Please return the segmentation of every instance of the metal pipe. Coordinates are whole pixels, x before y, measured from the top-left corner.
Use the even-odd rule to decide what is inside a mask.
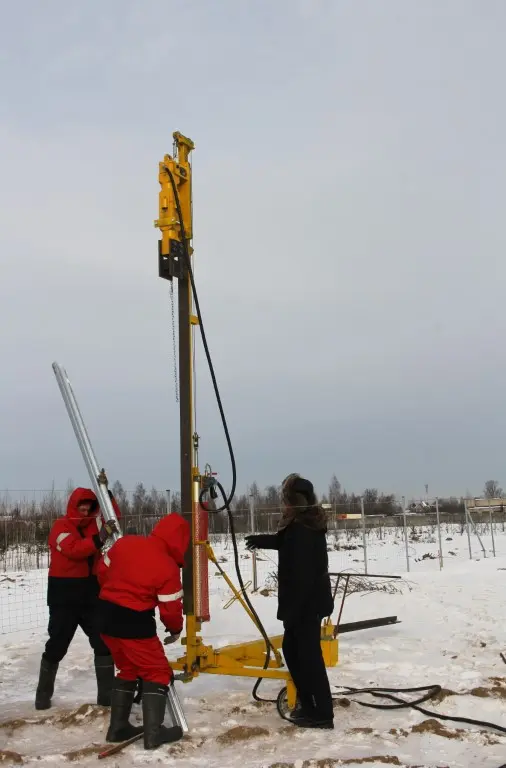
[[[179,725],[186,735],[189,731],[189,727],[181,704],[175,686],[174,682],[171,682],[168,689],[167,702],[166,707],[172,720],[172,725]]]
[[[367,553],[367,542],[366,525],[365,514],[364,501],[362,496],[360,499],[362,525],[363,548],[364,556],[364,569],[366,575],[368,570]]]
[[[252,560],[253,592],[257,592],[258,588],[257,557],[256,550],[253,550],[252,555]],[[253,494],[250,494],[250,533],[255,534],[256,525],[255,524],[255,502]]]
[[[410,567],[409,550],[408,541],[407,524],[406,515],[405,502],[405,498],[403,495],[402,499],[403,511],[403,524],[404,530],[405,548],[407,567],[407,571],[410,572]]]
[[[469,556],[471,560],[472,558],[472,549],[470,532],[469,527],[469,517],[467,505],[467,500],[464,501],[465,514],[466,526],[468,540]]]
[[[440,571],[443,567],[443,557],[442,546],[441,529],[440,522],[439,501],[437,497],[435,501],[436,511],[437,523],[438,533],[439,549]]]
[[[107,483],[105,475],[99,466],[78,405],[68,376],[65,369],[55,361],[52,366],[73,428],[92,484],[92,488],[96,495],[103,515],[106,522],[115,521],[118,531],[111,536],[114,542],[122,535],[118,520],[108,493]]]
[[[482,550],[483,554],[485,558],[487,557],[486,550],[477,528],[472,517],[470,512],[468,510],[468,515],[469,521],[470,521],[473,528],[473,530],[477,538]]]
[[[489,505],[490,525],[492,542],[493,552],[493,556],[496,557],[495,541],[493,525],[493,520],[492,507],[490,499],[489,500]]]

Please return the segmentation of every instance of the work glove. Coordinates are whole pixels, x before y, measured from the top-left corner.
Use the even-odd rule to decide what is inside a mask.
[[[258,537],[255,535],[249,535],[245,537],[246,548],[250,551],[253,551],[259,548],[258,545]]]
[[[101,543],[104,544],[106,540],[119,531],[115,521],[111,520],[104,523],[98,535]]]
[[[173,634],[172,633],[167,637],[164,640],[164,644],[167,645],[172,644],[178,641],[180,637],[181,633],[180,631],[179,633]]]

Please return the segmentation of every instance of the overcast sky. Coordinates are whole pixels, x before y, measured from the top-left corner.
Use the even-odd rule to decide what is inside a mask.
[[[506,484],[505,109],[504,94],[506,4],[500,0],[275,0],[157,0],[19,1],[0,0],[0,349],[2,364],[0,410],[0,488],[41,488],[89,481],[50,365],[56,359],[67,367],[100,463],[129,489],[139,480],[162,489],[179,487],[178,412],[175,400],[169,286],[157,273],[158,162],[172,147],[172,131],[179,130],[195,140],[193,175],[196,273],[207,331],[237,456],[240,490],[252,482],[275,485],[291,470],[308,475],[322,491],[334,472],[349,491],[367,487],[420,496],[428,482],[430,494],[479,493],[488,477]],[[198,350],[198,430],[201,436],[201,464],[209,461],[227,487],[231,483],[226,451],[203,354]]]

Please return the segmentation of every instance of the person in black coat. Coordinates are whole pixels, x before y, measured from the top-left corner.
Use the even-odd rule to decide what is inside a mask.
[[[325,513],[318,505],[312,483],[296,474],[291,474],[284,480],[282,488],[283,503],[285,508],[278,532],[273,535],[250,535],[246,537],[247,549],[278,549],[278,618],[284,624],[284,635],[282,648],[285,661],[298,693],[298,705],[291,715],[291,721],[301,727],[333,728],[333,706],[329,682],[320,644],[321,621],[333,612],[334,604],[328,568]]]

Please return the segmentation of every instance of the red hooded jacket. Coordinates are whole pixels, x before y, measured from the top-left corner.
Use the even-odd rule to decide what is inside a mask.
[[[184,518],[173,512],[158,522],[149,536],[126,536],[118,540],[99,563],[98,577],[100,585],[100,631],[109,636],[121,638],[143,638],[156,636],[155,607],[159,608],[160,618],[166,629],[173,634],[181,632],[183,627],[183,594],[180,569],[184,564],[184,556],[190,540],[190,526]]]
[[[48,579],[48,605],[76,603],[92,595],[98,595],[98,587],[95,576],[100,556],[100,543],[97,535],[102,525],[97,498],[92,490],[84,488],[76,488],[69,497],[65,516],[55,521],[49,535],[50,561]],[[92,502],[94,506],[88,516],[81,515],[78,510],[78,505],[84,501]],[[117,517],[121,516],[117,502],[112,500]]]

